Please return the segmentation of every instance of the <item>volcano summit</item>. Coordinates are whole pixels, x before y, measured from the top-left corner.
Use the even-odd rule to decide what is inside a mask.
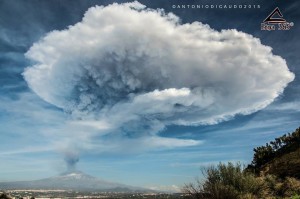
[[[0,189],[38,189],[55,190],[59,189],[60,190],[66,190],[87,191],[98,191],[105,192],[103,191],[118,192],[144,192],[148,190],[144,188],[130,186],[118,183],[106,181],[89,175],[84,173],[80,171],[69,171],[71,172],[62,173],[61,175],[53,177],[38,180],[30,181],[3,182],[0,182]]]

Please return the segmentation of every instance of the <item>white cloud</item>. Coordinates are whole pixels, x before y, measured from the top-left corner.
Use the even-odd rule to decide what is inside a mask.
[[[35,153],[46,152],[57,150],[52,146],[39,146],[35,147],[29,146],[30,147],[25,146],[27,147],[23,147],[20,149],[8,151],[3,151],[5,152],[1,151],[0,154],[0,156],[9,156],[17,154]]]
[[[289,82],[293,81],[295,75],[290,72],[284,59],[272,54],[272,49],[261,44],[259,40],[248,34],[234,30],[223,30],[219,32],[202,23],[180,24],[178,17],[171,13],[167,14],[162,10],[146,9],[144,5],[137,2],[121,4],[112,4],[105,7],[101,6],[92,7],[86,12],[82,21],[61,31],[52,31],[31,47],[25,56],[36,63],[25,70],[24,76],[31,89],[44,100],[72,114],[75,120],[81,118],[80,125],[89,126],[101,135],[108,134],[128,134],[137,140],[142,142],[145,137],[153,143],[147,146],[185,146],[199,144],[197,141],[159,138],[156,134],[170,124],[189,125],[215,124],[233,117],[237,114],[249,114],[264,108],[280,95]]]

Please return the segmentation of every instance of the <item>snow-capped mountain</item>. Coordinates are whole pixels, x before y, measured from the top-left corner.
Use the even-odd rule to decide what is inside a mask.
[[[29,181],[7,182],[0,182],[0,190],[3,189],[50,189],[48,190],[54,189],[67,190],[90,191],[100,191],[123,192],[143,191],[147,191],[146,189],[137,187],[130,186],[118,183],[102,180],[86,174],[80,171],[73,171],[71,172],[67,172],[62,174],[58,176],[47,178],[39,180]]]

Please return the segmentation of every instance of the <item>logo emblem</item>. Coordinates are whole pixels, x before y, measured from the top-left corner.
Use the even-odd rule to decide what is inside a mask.
[[[283,17],[282,13],[281,12],[278,7],[276,8],[272,11],[272,13],[262,22],[272,24],[282,23],[285,23],[286,21]],[[276,18],[273,16],[277,14],[280,18]]]
[[[276,7],[267,17],[261,24],[261,30],[273,31],[274,30],[288,30],[295,24],[292,22],[287,22],[283,17],[283,15],[278,7]]]

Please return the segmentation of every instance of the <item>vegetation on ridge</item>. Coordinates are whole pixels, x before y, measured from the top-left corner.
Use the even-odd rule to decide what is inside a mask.
[[[300,179],[300,127],[292,133],[285,134],[279,138],[275,138],[275,140],[268,143],[264,146],[261,146],[254,149],[254,155],[252,163],[248,167],[249,170],[251,170],[257,174],[261,172],[277,175],[279,177],[283,178],[288,176],[293,177]]]
[[[194,183],[186,184],[183,190],[190,198],[199,199],[274,199],[288,198],[291,199],[300,199],[300,127],[292,133],[286,134],[263,146],[254,149],[254,155],[252,163],[245,168],[239,163],[235,164],[231,163],[226,164],[220,163],[216,166],[207,167],[201,170],[206,180],[202,181],[198,180]]]

